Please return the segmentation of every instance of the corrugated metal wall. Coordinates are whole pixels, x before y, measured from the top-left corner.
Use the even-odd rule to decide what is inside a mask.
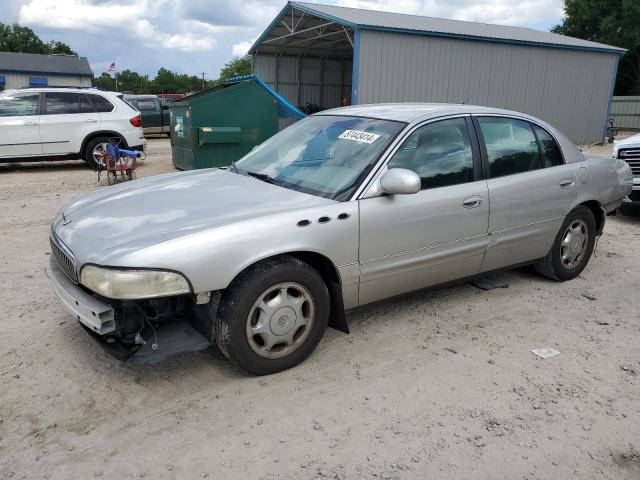
[[[29,74],[5,73],[0,70],[0,75],[5,76],[5,89],[9,89],[27,87],[29,86],[29,77],[48,78],[48,86],[90,87],[93,84],[91,78],[83,77],[60,76],[41,74]]]
[[[361,30],[358,81],[358,103],[399,102],[415,101],[430,102],[465,103],[511,109],[524,112],[541,118],[557,127],[578,144],[601,141],[608,109],[611,84],[616,63],[616,55],[583,51],[513,45]]]
[[[323,59],[306,57],[298,60],[298,57],[288,56],[280,56],[276,69],[276,56],[257,55],[254,61],[253,73],[258,75],[294,105],[314,104],[328,108],[340,106],[342,97],[350,98],[351,88],[352,60],[345,60]]]
[[[610,117],[614,119],[614,127],[621,128],[640,130],[640,96],[614,96],[612,99],[612,103]]]

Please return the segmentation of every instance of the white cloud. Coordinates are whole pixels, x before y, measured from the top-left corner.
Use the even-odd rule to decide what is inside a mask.
[[[245,41],[235,44],[233,44],[231,49],[234,56],[243,56],[248,53],[249,48],[253,45],[254,41]]]
[[[216,43],[216,39],[208,35],[195,35],[189,32],[183,33],[166,33],[159,30],[146,19],[135,21],[135,30],[139,38],[144,41],[147,46],[152,47],[161,47],[171,49],[176,49],[185,52],[192,52],[202,50],[207,50],[215,47]]]
[[[139,0],[132,3],[123,0],[98,3],[90,3],[90,0],[30,0],[19,10],[19,23],[59,29],[99,31],[111,30],[115,35],[126,36],[132,33],[148,47],[172,49],[184,52],[190,52],[213,49],[216,45],[216,40],[211,34],[211,29],[203,34],[194,32],[190,27],[179,20],[171,25],[172,29],[179,26],[179,32],[170,32],[153,24],[149,19],[158,15],[162,6],[167,3],[167,0]]]

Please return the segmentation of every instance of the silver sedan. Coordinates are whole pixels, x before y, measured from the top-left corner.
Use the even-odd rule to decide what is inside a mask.
[[[62,208],[52,224],[50,278],[62,302],[92,335],[121,360],[150,363],[180,352],[216,346],[231,360],[253,374],[267,374],[295,366],[313,352],[328,325],[347,332],[345,310],[406,292],[528,263],[544,276],[557,281],[571,280],[585,268],[604,225],[606,213],[617,208],[632,189],[632,173],[624,161],[608,158],[586,158],[572,142],[547,123],[522,113],[464,105],[396,104],[340,108],[313,115],[280,132],[228,168],[175,173],[137,180],[84,195]]]

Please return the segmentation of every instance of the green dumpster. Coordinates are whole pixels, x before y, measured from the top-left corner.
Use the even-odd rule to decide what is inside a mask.
[[[227,166],[276,133],[281,126],[304,117],[303,113],[278,94],[257,76],[251,75],[232,79],[219,86],[191,95],[170,103],[172,160],[175,168],[182,170]]]

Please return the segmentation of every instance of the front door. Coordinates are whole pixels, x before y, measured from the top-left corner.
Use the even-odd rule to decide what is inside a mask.
[[[42,154],[42,148],[39,129],[40,119],[38,109],[39,93],[25,93],[10,94],[0,97],[0,157],[14,157],[38,155]]]
[[[491,211],[489,224],[490,242],[482,269],[488,271],[534,260],[545,256],[549,251],[558,231],[576,198],[575,165],[564,163],[561,151],[555,140],[545,129],[522,119],[486,116],[475,119],[486,164]]]
[[[384,195],[360,200],[360,259],[361,276],[359,303],[363,304],[387,297],[479,273],[488,242],[487,238],[489,211],[487,183],[481,179],[479,155],[469,117],[461,117],[432,122],[418,128],[411,134],[389,161],[387,168],[405,168],[416,172],[421,178],[422,190],[416,194],[404,195]]]

